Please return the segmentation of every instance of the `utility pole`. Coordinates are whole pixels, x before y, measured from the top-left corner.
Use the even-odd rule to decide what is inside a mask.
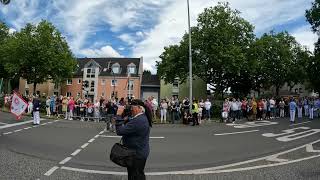
[[[190,7],[189,0],[187,0],[188,10],[188,21],[189,37],[189,97],[190,107],[189,109],[191,114],[192,107],[191,109],[193,101],[192,98],[192,80],[193,82],[192,73],[192,53],[191,38],[191,34],[190,17]]]

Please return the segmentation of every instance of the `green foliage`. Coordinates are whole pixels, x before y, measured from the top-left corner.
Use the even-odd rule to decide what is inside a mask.
[[[308,10],[306,10],[306,17],[309,23],[311,24],[312,28],[313,31],[319,33],[320,19],[320,0],[314,0],[316,1],[312,3],[312,8]]]
[[[8,39],[9,35],[9,28],[5,25],[7,24],[5,24],[0,21],[0,78],[6,78],[6,80],[9,76],[8,72],[6,70],[5,72],[4,65],[5,61],[3,60],[5,60],[3,56],[4,52],[3,52],[5,44],[5,41]]]
[[[10,74],[17,74],[28,81],[28,83],[33,83],[35,88],[37,84],[45,82],[48,80],[56,80],[70,77],[74,71],[76,66],[76,62],[71,52],[65,39],[61,35],[59,31],[50,23],[46,21],[42,21],[36,26],[28,23],[21,31],[15,34],[7,40],[4,49],[4,57],[6,61],[5,68]]]

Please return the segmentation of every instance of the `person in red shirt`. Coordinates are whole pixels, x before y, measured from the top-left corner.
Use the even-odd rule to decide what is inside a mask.
[[[257,115],[257,119],[261,121],[262,119],[263,112],[264,104],[262,99],[261,98],[258,102],[257,106],[258,110],[257,108],[258,112]]]
[[[242,114],[243,118],[247,118],[247,107],[248,103],[247,98],[244,98],[242,102],[241,108],[242,112]]]

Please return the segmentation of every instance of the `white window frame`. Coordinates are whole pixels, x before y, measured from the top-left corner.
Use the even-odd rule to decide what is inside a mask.
[[[112,72],[115,74],[119,74],[120,72],[120,66],[118,65],[114,65],[112,68]],[[117,71],[114,70],[117,69]]]
[[[129,73],[127,74],[135,74],[136,70],[136,67],[134,66],[128,66],[127,72]],[[132,71],[131,72],[131,70],[132,70]]]
[[[127,87],[127,89],[128,91],[131,85],[132,89],[131,87],[130,91],[132,91],[134,90],[134,80],[129,80]]]
[[[82,80],[80,79],[78,79],[78,84],[81,84]]]
[[[111,82],[111,86],[117,86],[118,84],[118,80],[116,79],[112,79]]]
[[[67,79],[67,85],[72,85],[72,79]]]

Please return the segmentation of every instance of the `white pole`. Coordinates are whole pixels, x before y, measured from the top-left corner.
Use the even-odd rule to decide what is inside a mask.
[[[188,10],[188,20],[189,36],[189,87],[190,85],[189,90],[189,95],[190,107],[189,109],[191,114],[192,104],[193,103],[192,96],[192,79],[193,81],[192,74],[192,53],[191,38],[191,34],[190,17],[190,9],[189,0],[187,0]]]

